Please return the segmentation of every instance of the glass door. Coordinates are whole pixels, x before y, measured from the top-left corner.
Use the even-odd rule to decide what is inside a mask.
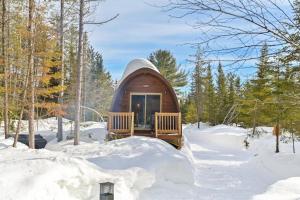
[[[160,95],[146,95],[146,117],[145,122],[146,120],[145,127],[148,129],[154,129],[155,117],[155,112],[160,112]]]
[[[134,124],[135,128],[140,129],[154,129],[155,113],[156,112],[160,112],[161,102],[161,94],[132,94],[131,97],[131,112],[134,112],[135,119],[134,120]]]
[[[145,95],[132,95],[131,98],[131,112],[134,112],[134,127],[137,128],[145,128]]]

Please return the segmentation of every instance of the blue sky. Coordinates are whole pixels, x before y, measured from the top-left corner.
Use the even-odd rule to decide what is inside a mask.
[[[171,13],[163,12],[161,8],[149,5],[163,5],[168,0],[107,0],[101,2],[90,18],[95,21],[100,21],[108,19],[118,13],[120,16],[115,20],[101,26],[89,25],[85,27],[89,34],[90,44],[103,55],[105,67],[109,70],[114,80],[119,80],[127,64],[134,58],[147,58],[150,53],[158,49],[163,49],[170,50],[176,58],[179,65],[188,71],[191,71],[193,67],[187,60],[191,55],[195,54],[195,49],[191,48],[187,43],[193,43],[200,40],[201,32],[206,28],[201,26],[201,31],[193,28],[191,25],[195,19],[189,18],[180,19],[168,16]],[[254,75],[255,69],[253,67],[257,61],[253,60],[247,63],[246,69],[236,70],[233,72],[240,75],[243,81]],[[213,45],[228,45],[234,45],[234,41],[222,40]],[[230,59],[233,55],[222,55],[221,59]],[[278,0],[283,7],[286,3],[285,0]],[[229,72],[230,67],[228,68],[225,67],[225,72]],[[216,67],[217,63],[212,63],[212,67]],[[253,53],[258,55],[259,51]],[[247,24],[238,24],[242,26]]]
[[[159,8],[148,4],[163,4],[163,1],[149,0],[107,0],[104,2],[100,3],[96,11],[92,16],[93,20],[100,21],[113,16],[117,13],[121,14],[117,19],[107,24],[100,26],[87,26],[86,29],[89,33],[90,42],[94,48],[103,54],[104,62],[106,67],[111,73],[114,79],[119,79],[121,76],[128,62],[135,58],[147,58],[150,53],[158,49],[166,49],[171,51],[176,58],[178,63],[185,69],[190,70],[191,66],[186,60],[196,51],[189,46],[184,44],[197,40],[199,31],[195,30],[182,19],[176,19],[168,16],[168,13],[164,12]]]

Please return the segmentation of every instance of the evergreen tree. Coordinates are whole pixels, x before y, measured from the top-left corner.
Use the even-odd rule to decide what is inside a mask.
[[[217,123],[222,123],[227,113],[228,108],[227,101],[227,95],[226,79],[225,75],[223,71],[223,68],[220,62],[219,63],[218,67],[217,84],[217,96],[216,100],[217,104]]]
[[[181,67],[177,65],[176,60],[170,51],[164,50],[158,50],[152,53],[151,53],[148,59],[151,62],[157,67],[160,72],[170,83],[175,89],[178,92],[180,88],[186,86],[187,84],[187,73],[179,68]]]
[[[237,76],[235,80],[235,84],[234,85],[235,89],[235,93],[237,97],[235,98],[240,99],[241,97],[241,80],[239,76]]]
[[[186,117],[188,113],[188,97],[184,94],[179,101],[180,110],[182,115],[182,123],[186,123],[185,124],[189,123],[186,119]]]
[[[198,48],[196,55],[195,66],[194,71],[192,75],[191,94],[191,95],[193,99],[196,104],[196,108],[197,118],[198,128],[200,128],[200,121],[203,121],[204,119],[204,111],[205,93],[204,95],[205,87],[205,74],[204,74],[206,69],[205,67],[205,63],[202,57],[202,53],[201,49]]]
[[[196,103],[192,97],[190,96],[189,95],[187,102],[187,108],[186,108],[187,110],[185,118],[186,122],[191,123],[193,123],[198,122],[198,118],[197,109]]]
[[[109,109],[113,95],[113,81],[109,72],[107,72],[103,64],[103,59],[101,54],[93,49],[94,48],[90,47],[88,53],[89,60],[87,76],[87,82],[88,88],[86,88],[86,95],[88,96],[86,104],[89,107],[96,110],[103,115],[106,115]],[[92,116],[93,116],[91,112],[87,117],[91,120]]]
[[[235,83],[235,79],[236,79],[234,74],[233,73],[229,73],[227,76],[228,86],[228,97],[227,104],[229,109],[233,106],[234,106],[236,98]]]
[[[272,70],[273,64],[270,62],[268,54],[268,48],[267,44],[264,44],[261,50],[261,54],[260,57],[258,65],[257,63],[258,68],[257,72],[256,77],[250,80],[247,86],[245,93],[245,97],[242,102],[242,107],[241,112],[245,113],[244,114],[244,118],[245,117],[249,119],[246,119],[246,124],[252,122],[253,130],[253,134],[255,133],[255,129],[257,125],[269,124],[272,120],[271,114],[269,109],[268,104],[271,100],[272,91],[270,85],[270,79],[273,73]]]
[[[211,67],[212,66],[208,65],[207,70],[205,92],[206,99],[204,107],[205,107],[207,121],[211,124],[216,124],[216,117],[215,108],[216,104],[215,99],[215,87],[213,82],[213,78],[212,74]]]

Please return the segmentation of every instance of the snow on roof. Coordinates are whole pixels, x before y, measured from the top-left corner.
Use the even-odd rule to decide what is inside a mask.
[[[146,59],[140,58],[136,59],[135,59],[129,62],[124,72],[120,81],[119,80],[119,84],[128,76],[134,72],[142,68],[148,68],[153,70],[159,73],[159,71],[151,62]]]

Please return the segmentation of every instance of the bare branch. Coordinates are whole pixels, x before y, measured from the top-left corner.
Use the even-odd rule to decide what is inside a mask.
[[[119,15],[120,14],[116,14],[115,16],[107,20],[100,22],[96,22],[88,21],[83,24],[87,24],[100,25],[107,23],[116,19]]]

